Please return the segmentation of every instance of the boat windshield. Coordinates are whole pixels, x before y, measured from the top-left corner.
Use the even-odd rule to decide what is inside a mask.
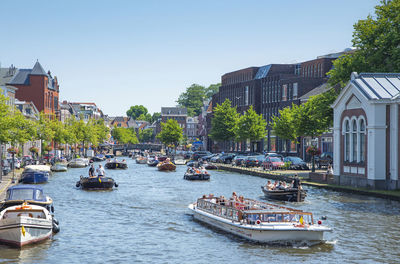
[[[30,200],[34,199],[34,190],[32,189],[15,189],[12,191],[8,190],[7,193],[7,200]],[[37,191],[41,192],[38,190],[37,190]]]

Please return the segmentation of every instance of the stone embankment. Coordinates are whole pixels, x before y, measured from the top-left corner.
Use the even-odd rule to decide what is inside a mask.
[[[8,188],[13,185],[18,184],[19,178],[20,180],[21,173],[20,171],[16,171],[14,172],[15,174],[13,178],[13,172],[8,173],[8,175],[4,176],[3,174],[0,184],[0,201],[4,200],[5,198],[7,188]]]
[[[323,188],[335,191],[355,194],[366,195],[387,199],[400,201],[400,190],[389,191],[387,190],[373,190],[365,188],[359,188],[347,186],[342,186],[333,184],[329,178],[324,181],[314,181],[315,177],[310,177],[310,171],[276,170],[271,171],[269,170],[263,170],[259,168],[248,168],[236,166],[225,164],[214,164],[218,166],[218,169],[223,170],[260,177],[268,179],[286,181],[290,182],[296,174],[302,179],[302,184],[319,188]],[[322,174],[325,172],[321,171],[318,173]]]

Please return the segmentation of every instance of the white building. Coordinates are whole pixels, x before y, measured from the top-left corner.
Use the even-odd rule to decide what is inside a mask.
[[[400,176],[400,107],[400,73],[352,73],[350,81],[340,94],[332,106],[334,110],[334,174],[335,180],[338,184],[379,189],[391,189],[400,188],[399,180]]]

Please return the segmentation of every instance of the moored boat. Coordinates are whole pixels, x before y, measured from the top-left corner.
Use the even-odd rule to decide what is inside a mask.
[[[30,165],[26,166],[23,172],[19,181],[20,182],[30,184],[34,184],[43,183],[47,182],[50,174],[50,166],[44,165]]]
[[[52,170],[50,171],[59,172],[64,172],[68,170],[67,165],[65,164],[57,163],[53,165],[52,165],[50,169]]]
[[[8,207],[22,204],[23,202],[27,202],[30,204],[41,206],[45,207],[48,211],[54,212],[53,201],[49,196],[44,194],[42,187],[35,185],[16,185],[8,188],[6,194],[5,200],[0,202],[0,211]]]
[[[44,207],[36,205],[30,205],[26,203],[20,205],[10,206],[0,212],[0,242],[13,246],[20,247],[30,244],[42,241],[51,237],[53,232],[53,218],[50,212]]]
[[[202,165],[206,168],[204,169],[210,170],[214,170],[219,168],[217,166],[213,164],[207,163],[208,164],[204,164]]]
[[[195,219],[230,233],[256,242],[267,243],[281,243],[288,244],[300,242],[306,242],[311,244],[323,242],[323,234],[327,231],[331,231],[331,228],[324,226],[320,220],[315,224],[312,213],[268,203],[258,201],[250,199],[243,199],[242,202],[212,197],[203,197],[188,206],[193,213]]]
[[[112,189],[114,186],[118,188],[118,184],[112,178],[108,177],[85,177],[81,176],[79,182],[78,180],[75,187],[79,187],[83,189],[94,190],[103,190]]]
[[[88,164],[90,163],[86,162],[86,159],[78,158],[74,159],[73,158],[70,162],[69,160],[68,167],[75,168],[83,168],[87,166],[88,166]]]
[[[110,169],[127,169],[128,167],[127,168],[127,163],[125,161],[121,161],[113,160],[114,161],[110,161],[105,164],[105,168]]]
[[[278,189],[270,190],[265,186],[261,186],[261,188],[266,198],[271,199],[283,201],[296,202],[304,202],[305,198],[307,195],[307,191],[300,188],[294,188]]]

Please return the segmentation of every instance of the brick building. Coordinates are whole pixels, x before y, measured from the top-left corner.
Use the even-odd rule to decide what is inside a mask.
[[[43,112],[49,116],[54,115],[59,115],[59,85],[56,77],[52,77],[50,70],[46,73],[41,64],[37,61],[32,69],[18,69],[13,77],[8,84],[19,89],[16,92],[16,98],[22,101],[32,101],[37,108],[39,112]]]

